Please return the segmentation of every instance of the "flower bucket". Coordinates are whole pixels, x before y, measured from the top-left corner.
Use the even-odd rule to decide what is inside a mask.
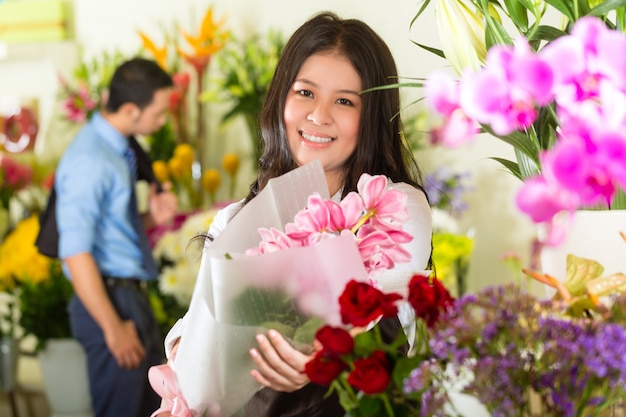
[[[541,254],[541,263],[544,274],[550,275],[562,281],[566,278],[566,258],[569,253],[580,257],[597,261],[605,268],[602,277],[622,272],[626,273],[626,266],[623,259],[626,255],[626,241],[620,236],[620,232],[626,233],[626,210],[580,210],[575,212],[571,220],[567,219],[567,214],[563,213],[559,214],[558,222],[565,225],[566,231],[566,237],[560,245],[553,247],[543,247]]]
[[[18,340],[13,337],[0,337],[0,391],[4,391],[6,392],[15,390],[17,383],[17,367],[19,352]]]
[[[47,341],[44,349],[39,353],[38,358],[40,362],[43,380],[48,401],[52,412],[51,417],[93,417],[91,406],[87,371],[86,356],[81,345],[74,339],[68,338],[66,339],[52,339]]]

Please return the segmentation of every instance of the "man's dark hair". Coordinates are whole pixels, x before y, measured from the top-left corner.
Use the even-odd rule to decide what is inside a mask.
[[[173,86],[173,82],[171,76],[158,65],[155,61],[137,57],[129,60],[121,64],[114,73],[109,86],[109,95],[106,107],[106,111],[114,113],[125,103],[134,103],[142,110],[151,103],[156,91],[165,88]]]

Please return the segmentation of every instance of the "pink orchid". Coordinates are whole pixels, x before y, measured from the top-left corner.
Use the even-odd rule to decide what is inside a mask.
[[[407,207],[406,209],[407,198],[406,194],[399,190],[387,189],[388,180],[385,176],[381,175],[372,176],[366,173],[361,175],[357,184],[357,188],[363,200],[364,208],[367,211],[364,217],[367,221],[371,216],[372,223],[379,224],[389,227],[395,224],[398,225],[407,221],[409,217]]]
[[[575,210],[579,203],[579,199],[575,195],[560,188],[553,182],[548,182],[544,176],[537,176],[524,182],[517,195],[516,201],[519,209],[528,215],[536,223],[540,223],[549,222],[557,212],[564,210]]]
[[[176,375],[169,365],[159,365],[150,367],[148,374],[148,379],[153,389],[163,400],[160,408],[153,412],[151,417],[155,417],[164,412],[169,412],[172,417],[191,417],[191,412],[187,405],[180,389]]]
[[[411,261],[411,255],[402,245],[409,242],[414,238],[409,234],[403,230],[385,229],[377,228],[372,225],[367,224],[360,228],[357,234],[357,245],[367,271],[371,273],[378,270],[393,268],[396,263],[404,263]]]
[[[436,111],[444,116],[444,121],[441,127],[435,128],[433,131],[432,141],[435,145],[440,143],[452,147],[460,145],[470,140],[475,137],[479,130],[478,124],[473,120],[467,116],[460,106],[460,88],[458,82],[452,79],[450,75],[440,72],[436,72],[427,79],[424,88],[426,100],[431,106]]]
[[[301,243],[291,238],[286,234],[281,231],[274,228],[267,229],[261,227],[258,231],[261,237],[261,240],[258,247],[251,248],[246,251],[246,256],[254,256],[278,251],[289,248],[302,246]]]
[[[340,205],[332,201],[322,199],[320,195],[316,194],[309,196],[306,208],[297,213],[294,219],[294,223],[290,223],[285,226],[286,235],[291,239],[302,241],[307,245],[313,244],[325,238],[332,237],[345,228],[345,218]]]
[[[538,56],[532,53],[526,41],[522,39],[516,43],[514,47],[499,45],[490,49],[487,59],[487,66],[477,73],[465,73],[462,81],[460,103],[465,113],[482,124],[490,125],[495,133],[499,135],[506,135],[516,130],[525,129],[535,121],[537,113],[535,106],[546,104],[551,101],[553,77],[549,65]]]

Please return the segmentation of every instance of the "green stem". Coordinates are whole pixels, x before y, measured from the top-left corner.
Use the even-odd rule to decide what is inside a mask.
[[[387,412],[387,416],[391,417],[395,417],[395,414],[392,407],[388,397],[387,395],[381,395],[381,399],[382,399],[384,405]]]

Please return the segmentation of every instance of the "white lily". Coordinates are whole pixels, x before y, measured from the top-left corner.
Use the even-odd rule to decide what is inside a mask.
[[[485,61],[487,52],[485,41],[485,26],[483,21],[479,18],[477,13],[473,12],[463,0],[437,0],[435,10],[442,47],[445,56],[459,76],[465,69],[478,70]]]

